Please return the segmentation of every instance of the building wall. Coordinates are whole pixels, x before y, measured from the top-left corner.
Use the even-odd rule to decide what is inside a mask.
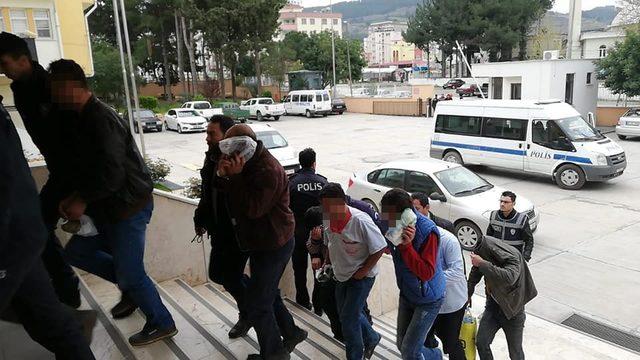
[[[306,13],[295,10],[293,11],[284,9],[280,13],[279,24],[280,34],[275,38],[278,40],[282,40],[287,32],[294,31],[303,32],[310,35],[316,33],[333,30],[338,37],[342,37],[342,15],[339,13]],[[326,24],[322,23],[326,20]]]
[[[624,36],[617,36],[613,35],[609,37],[595,38],[585,38],[582,42],[583,49],[582,50],[582,54],[583,58],[588,59],[596,59],[601,58],[600,53],[600,46],[606,46],[606,53],[608,54],[610,50],[614,48],[617,42],[624,40]]]
[[[378,64],[389,64],[394,62],[393,50],[402,50],[402,52],[408,59],[404,60],[413,60],[413,53],[409,54],[407,48],[414,49],[413,45],[405,43],[402,36],[402,31],[407,30],[407,25],[403,23],[387,22],[371,24],[368,29],[368,35],[364,42],[365,57],[369,65]]]

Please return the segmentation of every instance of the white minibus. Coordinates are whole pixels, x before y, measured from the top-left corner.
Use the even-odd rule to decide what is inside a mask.
[[[438,102],[436,107],[433,136],[430,145],[430,157],[452,162],[500,167],[530,173],[536,173],[550,176],[561,188],[575,190],[579,189],[588,181],[605,181],[622,175],[627,165],[625,152],[617,143],[606,137],[590,124],[570,105],[561,101],[503,100],[476,100],[472,101],[460,101]]]
[[[295,91],[291,91],[283,100],[285,110],[288,115],[304,115],[309,118],[313,117],[316,115],[321,115],[325,117],[332,112],[332,107],[331,98],[327,90],[297,90]]]

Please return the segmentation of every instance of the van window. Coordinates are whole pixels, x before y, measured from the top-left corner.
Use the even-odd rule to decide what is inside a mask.
[[[322,102],[322,95],[318,94],[317,96],[316,94],[316,102]]]
[[[476,117],[453,115],[438,115],[436,122],[435,132],[438,133],[456,134],[463,135],[480,135],[482,118]]]
[[[484,123],[482,129],[482,135],[485,137],[497,138],[513,140],[525,140],[526,132],[527,120],[515,119],[488,118],[484,118]]]
[[[397,169],[386,169],[381,171],[376,180],[376,184],[387,187],[394,188],[404,188],[404,183],[405,171]]]
[[[423,173],[417,172],[410,172],[407,178],[407,185],[405,190],[410,193],[414,193],[421,192],[429,195],[435,192],[440,193],[442,192],[431,177]]]
[[[327,94],[323,94],[323,100],[325,101],[329,101],[330,99],[329,100],[329,95]]]
[[[297,95],[293,95],[292,98],[292,102],[300,102],[300,96],[296,94]]]
[[[566,136],[560,128],[554,121],[540,120],[534,120],[532,123],[532,139],[533,143],[555,150],[568,151],[573,151],[574,149],[572,145],[566,140]]]

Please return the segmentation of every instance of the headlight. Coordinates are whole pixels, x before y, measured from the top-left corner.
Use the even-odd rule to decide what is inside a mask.
[[[489,211],[485,211],[482,215],[485,219],[490,220],[491,216],[492,210],[487,210]]]
[[[597,165],[607,165],[607,157],[603,154],[598,154],[597,157]]]

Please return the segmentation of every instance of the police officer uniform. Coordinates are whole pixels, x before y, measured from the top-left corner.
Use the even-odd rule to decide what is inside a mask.
[[[292,263],[294,272],[296,291],[296,302],[301,305],[307,308],[311,308],[306,278],[308,263],[308,252],[306,246],[309,234],[308,229],[305,225],[304,218],[305,213],[309,208],[320,205],[319,196],[320,192],[328,182],[324,176],[317,174],[313,168],[303,168],[290,176],[289,180],[290,202],[290,207],[294,214],[296,226],[295,229],[295,247],[292,256]]]
[[[526,261],[530,260],[534,242],[532,232],[529,223],[529,219],[526,214],[517,212],[515,209],[505,218],[502,211],[497,210],[492,212],[490,218],[490,224],[486,232],[487,236],[493,237],[503,241],[519,250]]]

